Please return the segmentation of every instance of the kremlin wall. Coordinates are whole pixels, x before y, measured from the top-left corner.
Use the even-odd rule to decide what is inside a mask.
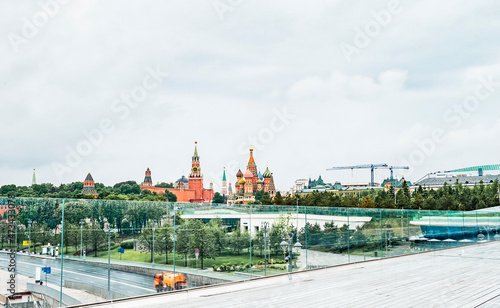
[[[227,204],[246,203],[250,201],[255,201],[255,196],[258,191],[268,192],[271,197],[275,197],[276,191],[273,175],[267,166],[263,174],[258,170],[253,155],[253,148],[250,148],[250,155],[245,174],[240,170],[237,171],[234,193],[230,181],[228,187],[225,168],[223,172],[222,187],[221,193],[227,200]],[[188,179],[183,174],[174,184],[174,188],[168,188],[154,187],[152,179],[151,170],[147,167],[144,180],[141,186],[141,190],[148,190],[154,193],[160,194],[164,194],[166,190],[176,195],[178,202],[205,203],[211,203],[214,197],[213,183],[210,183],[210,188],[204,188],[203,181],[203,176],[201,172],[200,160],[200,156],[198,155],[197,142],[195,142],[195,147],[191,162],[191,172]],[[91,195],[97,198],[98,194],[95,188],[95,182],[89,172],[84,182],[82,194]]]

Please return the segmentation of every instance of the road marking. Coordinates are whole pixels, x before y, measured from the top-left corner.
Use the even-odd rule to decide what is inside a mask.
[[[130,284],[119,281],[111,280],[109,281],[125,285],[136,288],[146,290],[152,293],[153,293],[153,290]],[[84,274],[79,272],[75,272],[67,270],[64,270],[64,272],[66,272],[76,274],[93,278],[101,279],[107,281],[107,278],[103,278],[101,277]],[[26,262],[20,261],[16,262],[18,263],[22,263],[30,265],[38,265],[40,264]],[[60,269],[56,268],[52,268],[53,271],[60,271]]]

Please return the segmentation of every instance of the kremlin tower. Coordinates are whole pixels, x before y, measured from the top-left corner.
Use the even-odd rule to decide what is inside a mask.
[[[142,185],[142,187],[149,187],[153,186],[151,175],[151,172],[149,167],[148,167],[145,173],[145,176],[144,181]]]
[[[200,157],[197,150],[197,142],[195,142],[195,148],[191,163],[192,165],[190,174],[188,179],[183,176],[175,182],[175,188],[162,188],[153,186],[151,176],[151,172],[149,168],[146,170],[145,177],[141,190],[147,189],[158,194],[164,194],[167,189],[169,191],[177,196],[177,202],[209,203],[211,203],[214,195],[212,182],[210,185],[210,189],[203,188],[203,176],[201,172],[200,161]]]
[[[223,196],[227,196],[228,194],[227,181],[226,179],[225,166],[223,172],[222,184],[222,188],[221,193]]]
[[[96,193],[95,183],[90,173],[91,172],[89,172],[84,182],[84,185],[82,190],[82,194],[87,195],[91,195],[95,197],[93,198],[97,198],[98,196],[97,191]]]

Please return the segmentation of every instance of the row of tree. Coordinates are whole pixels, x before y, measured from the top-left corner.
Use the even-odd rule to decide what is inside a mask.
[[[486,186],[482,181],[473,187],[465,186],[457,182],[453,185],[444,184],[440,189],[425,189],[421,187],[411,192],[405,181],[397,193],[392,186],[389,190],[371,190],[342,194],[331,192],[314,192],[306,195],[288,194],[284,196],[278,191],[274,197],[263,191],[257,191],[254,204],[273,205],[298,205],[304,206],[349,207],[385,208],[441,210],[454,210],[467,211],[500,205],[499,198],[499,182],[496,180]],[[141,190],[139,185],[134,181],[127,181],[116,184],[112,187],[97,183],[95,188],[99,194],[98,199],[132,201],[162,201],[177,202],[176,195],[166,190],[164,194],[158,194],[149,190]],[[83,187],[82,181],[68,184],[62,184],[58,187],[48,183],[28,187],[24,186],[6,185],[0,187],[0,196],[6,196],[10,194],[14,194],[19,197],[70,198],[76,199],[93,198],[92,196],[80,194]],[[216,192],[212,203],[225,203],[227,196],[223,196]],[[173,183],[159,183],[155,187],[173,187]]]
[[[271,203],[261,199],[259,203],[265,204],[288,205],[315,206],[330,207],[338,207],[385,208],[438,210],[461,211],[467,211],[496,206],[500,206],[499,197],[499,184],[497,179],[493,182],[486,185],[482,182],[472,187],[464,186],[458,182],[453,185],[444,184],[444,186],[438,189],[425,189],[421,187],[411,192],[406,183],[396,192],[392,187],[388,190],[369,190],[356,193],[341,195],[331,192],[314,192],[303,196],[297,195],[288,195],[283,197],[278,191]]]
[[[93,198],[95,197],[82,194],[83,182],[74,182],[67,184],[63,184],[56,186],[50,183],[37,184],[30,186],[17,186],[13,184],[0,186],[0,196],[5,196],[13,194],[19,197],[59,198],[80,199]],[[100,182],[95,184],[99,199],[116,200],[133,200],[156,201],[168,201],[173,202],[177,201],[177,197],[172,193],[166,190],[164,194],[158,194],[149,190],[142,190],[139,184],[134,181],[124,181],[111,186],[106,186]],[[173,183],[157,183],[156,187],[167,188],[173,188]]]

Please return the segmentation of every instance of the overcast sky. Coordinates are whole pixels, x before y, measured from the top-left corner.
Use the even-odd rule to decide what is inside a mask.
[[[83,181],[89,170],[96,181],[108,185],[127,180],[142,182],[146,168],[151,167],[153,182],[171,182],[190,172],[192,154],[197,140],[206,187],[212,180],[218,189],[224,165],[228,170],[228,179],[234,184],[237,167],[246,168],[248,149],[253,144],[256,163],[263,173],[268,164],[279,190],[289,190],[295,179],[321,176],[328,182],[369,182],[369,170],[325,171],[328,167],[363,164],[409,165],[412,169],[395,172],[413,181],[430,172],[475,165],[500,163],[500,103],[500,4],[494,1],[244,1],[235,0],[173,1],[95,1],[5,1],[0,12],[0,72],[1,122],[0,184],[29,185],[35,167],[38,183]],[[389,175],[389,170],[377,170],[375,179],[380,182]]]

